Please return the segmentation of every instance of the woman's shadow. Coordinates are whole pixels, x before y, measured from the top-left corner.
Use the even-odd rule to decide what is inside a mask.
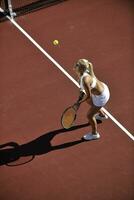
[[[20,145],[15,142],[9,142],[5,144],[0,145],[1,150],[0,151],[0,165],[9,165],[9,163],[13,162],[21,158],[22,157],[26,157],[30,156],[30,158],[28,161],[26,158],[26,162],[23,162],[23,165],[24,164],[31,161],[37,155],[41,155],[55,150],[64,149],[81,143],[85,141],[82,139],[70,142],[69,142],[54,146],[51,143],[52,139],[57,135],[61,133],[68,132],[81,128],[88,126],[90,125],[87,123],[85,124],[84,124],[76,126],[73,127],[68,130],[64,129],[60,129],[49,132],[44,134],[36,139],[24,144]]]

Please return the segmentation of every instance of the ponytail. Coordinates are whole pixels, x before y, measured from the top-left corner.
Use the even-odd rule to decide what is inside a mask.
[[[93,69],[93,64],[92,63],[88,61],[87,69],[89,72],[91,76],[95,76]]]

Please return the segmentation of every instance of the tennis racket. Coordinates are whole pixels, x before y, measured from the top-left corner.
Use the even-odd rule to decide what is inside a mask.
[[[76,119],[77,112],[79,108],[80,104],[79,103],[75,103],[74,105],[69,107],[65,109],[61,117],[61,124],[63,128],[68,129],[72,127]]]

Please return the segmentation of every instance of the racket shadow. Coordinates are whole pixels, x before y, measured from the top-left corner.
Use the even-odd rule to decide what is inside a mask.
[[[59,145],[53,146],[51,143],[52,139],[57,135],[63,133],[68,132],[89,126],[89,124],[87,123],[79,125],[75,126],[74,126],[68,130],[64,129],[59,129],[52,131],[48,132],[33,140],[27,143],[20,145],[18,143],[14,142],[10,142],[0,145],[0,165],[4,165],[13,166],[22,165],[32,161],[35,157],[35,156],[42,155],[43,155],[52,151],[57,150],[68,148],[86,141],[81,139],[79,140],[74,141],[65,143]]]

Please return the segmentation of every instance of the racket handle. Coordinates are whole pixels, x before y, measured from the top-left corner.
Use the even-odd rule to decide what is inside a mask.
[[[73,108],[77,111],[79,109],[80,105],[79,101],[77,101],[73,106]]]
[[[85,94],[84,92],[80,91],[80,93],[79,97],[77,101],[74,105],[77,105],[75,106],[79,108],[79,107]]]

